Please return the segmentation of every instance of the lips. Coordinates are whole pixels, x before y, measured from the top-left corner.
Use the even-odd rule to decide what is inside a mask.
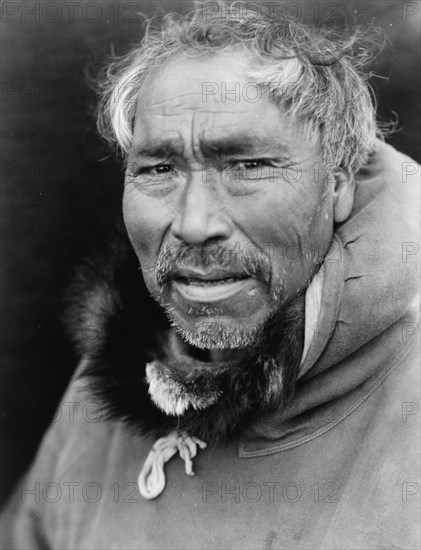
[[[248,276],[246,275],[239,276],[235,275],[236,276],[213,277],[215,276],[205,278],[199,277],[177,277],[173,278],[174,281],[181,283],[185,285],[190,285],[209,286],[221,284],[232,283],[248,278]]]
[[[253,280],[250,276],[243,274],[221,273],[212,272],[212,273],[189,274],[189,276],[180,275],[173,277],[172,282],[173,288],[178,296],[183,300],[188,302],[211,303],[220,302],[232,298],[241,291],[244,291],[247,287],[255,284]]]
[[[185,268],[181,269],[177,268],[171,271],[170,276],[171,279],[181,281],[187,284],[199,284],[209,282],[224,282],[228,280],[237,280],[247,278],[249,275],[243,272],[236,272],[218,267],[208,271]]]

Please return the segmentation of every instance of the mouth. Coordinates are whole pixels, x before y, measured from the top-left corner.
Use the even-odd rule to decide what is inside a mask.
[[[226,276],[215,278],[193,277],[175,277],[172,282],[174,288],[185,300],[197,302],[204,302],[209,303],[224,300],[233,296],[238,292],[244,289],[248,285],[253,283],[252,278],[246,274],[239,276]]]

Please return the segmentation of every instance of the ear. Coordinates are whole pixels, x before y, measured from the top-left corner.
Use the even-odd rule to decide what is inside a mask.
[[[351,213],[354,201],[355,185],[355,179],[353,173],[346,169],[342,169],[334,173],[334,181],[335,179],[333,195],[333,215],[335,223],[340,223],[346,220]]]

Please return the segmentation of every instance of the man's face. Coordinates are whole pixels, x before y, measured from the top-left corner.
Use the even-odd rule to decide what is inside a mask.
[[[180,331],[189,342],[203,348],[237,348],[252,343],[253,337],[272,313],[287,304],[305,289],[319,260],[325,255],[331,240],[333,223],[332,198],[327,185],[319,146],[310,142],[303,127],[292,123],[287,116],[265,93],[261,94],[247,74],[248,59],[244,53],[233,52],[200,58],[175,57],[162,68],[151,72],[139,95],[132,146],[128,159],[123,208],[128,233],[140,262],[145,282],[150,292],[165,308]]]

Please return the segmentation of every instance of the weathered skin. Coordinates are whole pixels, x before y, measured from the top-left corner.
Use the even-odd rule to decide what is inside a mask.
[[[331,242],[334,221],[345,220],[351,210],[354,190],[352,180],[343,171],[329,177],[324,170],[319,145],[311,143],[302,127],[291,122],[285,113],[265,93],[255,102],[229,92],[238,82],[242,91],[251,80],[246,73],[248,58],[239,51],[202,58],[176,57],[163,67],[152,71],[140,93],[134,127],[134,138],[128,161],[123,210],[128,232],[141,264],[147,288],[157,297],[153,268],[163,246],[184,243],[194,246],[215,242],[238,254],[250,254],[260,249],[271,261],[272,277],[268,286],[252,278],[230,297],[213,304],[215,313],[202,310],[171,287],[170,304],[180,329],[195,330],[202,321],[214,321],[232,327],[244,323],[260,326],[275,308],[291,300],[307,286],[319,258],[324,256]],[[203,95],[204,83],[210,83],[217,93]],[[150,169],[141,175],[132,176],[139,167]],[[164,151],[152,153],[145,152],[158,147]],[[230,162],[230,170],[217,168],[218,161],[225,169]],[[223,82],[228,93],[223,94]]]

